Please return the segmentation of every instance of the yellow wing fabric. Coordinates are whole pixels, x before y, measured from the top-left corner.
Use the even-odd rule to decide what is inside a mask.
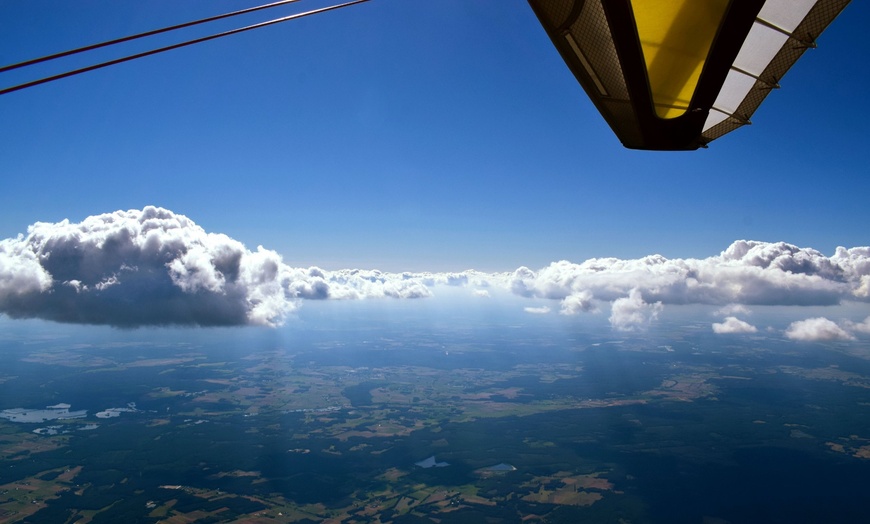
[[[688,110],[714,39],[728,7],[728,0],[632,0],[631,4],[646,68],[649,85],[657,116],[664,118],[676,118]]]

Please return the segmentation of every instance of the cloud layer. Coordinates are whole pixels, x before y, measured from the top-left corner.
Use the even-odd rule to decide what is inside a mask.
[[[726,312],[742,312],[749,305],[834,305],[846,300],[867,301],[870,296],[870,247],[838,248],[832,257],[827,257],[814,249],[802,248],[782,242],[774,243],[739,240],[718,255],[704,259],[668,259],[659,255],[630,260],[611,258],[591,259],[579,264],[566,261],[555,262],[537,272],[523,266],[514,272],[510,283],[512,291],[523,296],[559,300],[564,314],[593,309],[595,301],[610,302],[629,297],[634,289],[645,304],[698,304],[721,305]]]
[[[155,206],[139,210],[121,211],[87,218],[81,222],[37,223],[29,227],[26,235],[0,241],[0,312],[14,318],[34,317],[63,322],[128,326],[179,324],[208,326],[253,324],[278,325],[305,299],[350,299],[372,297],[416,298],[429,296],[435,283],[462,284],[469,282],[469,275],[435,274],[390,274],[377,271],[349,270],[327,272],[317,268],[294,268],[285,264],[276,252],[259,247],[254,252],[224,234],[208,233],[185,216]]]
[[[260,247],[253,251],[226,235],[207,232],[188,218],[165,209],[150,206],[140,210],[119,211],[87,218],[81,222],[37,223],[29,227],[26,235],[0,241],[0,313],[15,318],[42,318],[54,321],[129,326],[177,324],[186,325],[278,325],[306,299],[428,298],[439,285],[468,287],[472,296],[487,297],[493,289],[503,288],[521,296],[558,301],[559,314],[572,315],[610,308],[609,320],[615,330],[631,331],[646,328],[668,304],[705,304],[722,306],[717,313],[729,318],[712,327],[718,333],[752,332],[753,327],[733,316],[748,313],[747,305],[831,305],[847,301],[870,302],[870,247],[838,248],[830,258],[813,249],[782,243],[737,240],[719,255],[703,259],[668,259],[657,254],[639,259],[594,258],[581,263],[555,262],[536,272],[524,266],[511,273],[496,274],[467,271],[456,273],[394,273],[357,269],[327,271],[316,267],[300,268],[288,266],[276,252]],[[790,336],[808,338],[807,332],[822,332],[822,325],[794,325]],[[846,328],[859,333],[870,332],[870,320]],[[526,310],[539,314],[550,311],[545,306]]]

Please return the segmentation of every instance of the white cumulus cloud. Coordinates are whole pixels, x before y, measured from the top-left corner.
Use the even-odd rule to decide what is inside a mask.
[[[793,340],[802,341],[835,341],[852,340],[855,338],[834,322],[824,317],[816,317],[791,323],[785,332],[786,337]]]
[[[730,334],[753,333],[757,332],[757,328],[754,326],[733,316],[729,316],[720,323],[714,323],[712,326],[714,333],[721,334]]]
[[[59,321],[127,326],[170,323],[212,325],[248,323],[251,311],[258,310],[262,316],[264,303],[274,301],[272,282],[277,275],[254,275],[251,271],[255,256],[237,242],[224,235],[208,233],[185,217],[160,208],[148,207],[142,210],[123,211],[90,217],[81,222],[37,223],[29,227],[27,234],[2,241],[0,273],[0,311],[12,317],[36,317]],[[280,308],[265,312],[264,323],[276,322],[283,312],[293,308],[292,302],[285,301]]]
[[[584,312],[596,312],[597,308],[593,301],[594,298],[591,292],[583,290],[565,297],[561,302],[560,314],[567,315],[572,315]]]
[[[629,293],[629,297],[620,298],[613,301],[609,320],[613,328],[620,331],[642,331],[647,327],[655,320],[662,309],[662,302],[649,303],[645,302],[639,289],[632,289]]]
[[[540,306],[542,307],[525,307],[524,310],[525,312],[533,314],[547,314],[551,311],[549,307],[545,306]]]
[[[713,312],[714,315],[727,317],[739,314],[742,315],[747,315],[751,314],[751,310],[747,307],[743,305],[739,304],[728,304]]]
[[[861,322],[857,323],[849,321],[846,324],[849,330],[865,334],[870,334],[870,315]]]

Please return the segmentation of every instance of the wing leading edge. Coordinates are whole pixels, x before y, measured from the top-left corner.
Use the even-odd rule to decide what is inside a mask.
[[[778,87],[781,78],[846,6],[850,0],[630,0],[528,0],[531,6],[564,61],[625,147],[650,150],[694,150],[746,124],[771,90]]]

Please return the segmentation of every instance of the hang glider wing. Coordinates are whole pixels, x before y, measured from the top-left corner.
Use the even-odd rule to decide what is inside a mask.
[[[567,65],[623,144],[628,148],[654,150],[694,150],[746,124],[771,90],[778,87],[780,79],[808,48],[815,47],[815,40],[850,1],[842,0],[528,0],[531,6]]]

